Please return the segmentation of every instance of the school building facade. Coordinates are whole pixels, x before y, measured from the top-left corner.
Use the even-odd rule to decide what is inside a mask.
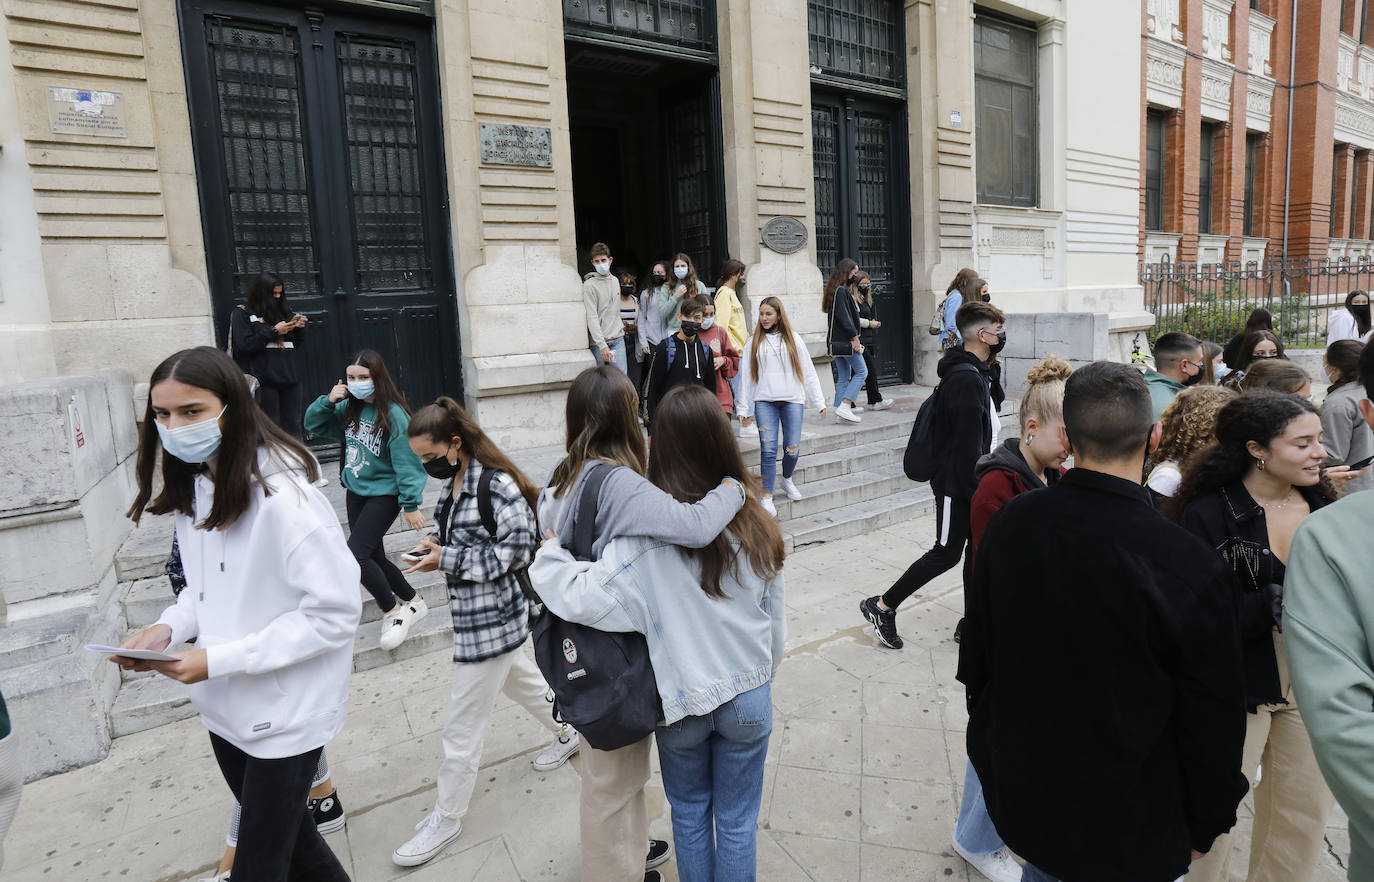
[[[160,358],[180,347],[225,340],[228,315],[248,278],[265,269],[283,276],[293,308],[309,316],[307,395],[329,388],[352,350],[380,349],[412,403],[446,392],[464,399],[499,443],[523,448],[560,441],[562,388],[592,360],[585,347],[579,286],[591,242],[608,241],[619,264],[639,267],[677,251],[689,252],[709,284],[727,256],[748,263],[746,300],[777,294],[821,355],[820,289],[829,266],[848,255],[871,273],[884,318],[880,368],[885,381],[933,380],[935,345],[923,327],[957,269],[970,264],[991,282],[996,303],[1023,319],[1009,357],[1033,358],[1032,339],[1058,338],[1080,360],[1120,352],[1120,339],[1147,323],[1136,278],[1140,164],[1140,11],[1132,4],[1074,0],[955,2],[880,0],[361,0],[310,5],[229,0],[4,0],[0,7],[0,152],[0,367],[11,381],[122,368],[139,384]],[[760,232],[777,217],[800,221],[777,239]]]
[[[1366,0],[1147,0],[1143,9],[1142,38],[1140,251],[1143,260],[1208,264],[1259,261],[1285,256],[1294,260],[1369,260],[1374,257],[1374,18]]]

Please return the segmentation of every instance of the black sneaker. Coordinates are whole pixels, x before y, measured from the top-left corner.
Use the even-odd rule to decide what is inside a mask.
[[[657,867],[668,861],[671,855],[671,846],[668,841],[651,839],[649,845],[645,866],[647,870]]]
[[[308,800],[308,807],[312,814],[318,830],[322,834],[330,833],[343,828],[346,822],[346,817],[344,809],[335,789],[326,796],[318,799],[312,798]]]
[[[859,607],[862,614],[874,627],[881,643],[890,648],[900,650],[904,644],[897,632],[895,625],[895,610],[882,610],[878,604],[879,597],[875,596],[866,599],[860,603]]]

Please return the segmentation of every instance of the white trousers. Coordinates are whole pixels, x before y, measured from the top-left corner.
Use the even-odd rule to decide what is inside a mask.
[[[442,738],[444,757],[437,779],[436,809],[447,818],[462,817],[467,812],[479,768],[484,739],[497,695],[502,692],[522,706],[551,731],[556,732],[561,728],[552,720],[551,704],[545,700],[547,684],[534,662],[527,657],[522,646],[501,656],[478,662],[456,663],[453,684]]]

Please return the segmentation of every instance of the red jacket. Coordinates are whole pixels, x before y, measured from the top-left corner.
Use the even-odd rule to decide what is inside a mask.
[[[971,539],[975,558],[984,531],[989,521],[1010,499],[1029,489],[1023,479],[1011,472],[1001,469],[992,469],[985,474],[980,481],[971,502]]]
[[[716,393],[719,401],[727,414],[733,414],[734,410],[733,394],[727,379],[737,375],[739,367],[740,355],[734,348],[726,329],[715,323],[710,329],[701,331],[698,336],[710,349],[714,356],[722,357],[726,360],[724,365],[716,370]]]

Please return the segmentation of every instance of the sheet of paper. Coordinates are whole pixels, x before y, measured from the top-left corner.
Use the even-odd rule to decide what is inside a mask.
[[[149,650],[129,649],[123,649],[118,647],[95,644],[87,644],[85,649],[107,655],[115,655],[126,658],[148,661],[178,661],[178,657],[161,652]]]

